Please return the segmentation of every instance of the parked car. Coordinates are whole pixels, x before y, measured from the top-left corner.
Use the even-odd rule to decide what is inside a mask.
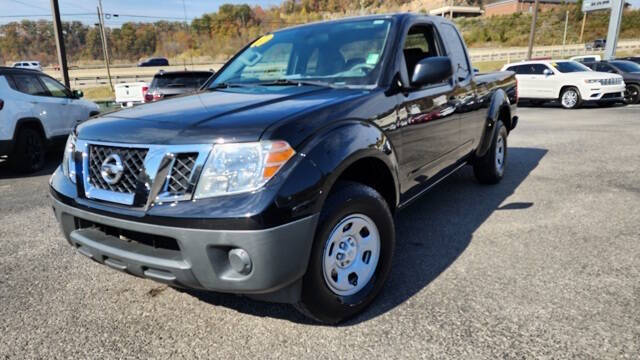
[[[146,96],[148,92],[149,88],[149,84],[145,82],[141,82],[123,83],[114,85],[115,95],[115,99],[116,103],[123,107],[130,107],[134,105],[141,104],[146,102]]]
[[[148,67],[165,66],[169,66],[169,62],[168,59],[161,57],[151,57],[153,58],[148,58],[143,60],[139,62],[137,66],[140,67]]]
[[[635,63],[640,64],[640,56],[629,56],[631,57],[626,57],[615,59],[618,60],[624,60],[631,61]]]
[[[585,46],[586,50],[593,50],[604,49],[606,46],[606,39],[597,39],[590,43],[586,43]]]
[[[14,68],[29,69],[40,71],[42,71],[42,68],[39,61],[20,61],[20,62],[16,62],[12,65]]]
[[[51,193],[54,210],[67,241],[80,253],[112,268],[174,286],[248,295],[257,299],[295,304],[306,315],[321,322],[335,323],[362,312],[380,292],[390,272],[395,243],[394,214],[465,164],[471,164],[479,183],[498,184],[506,172],[508,134],[516,127],[517,86],[513,71],[474,75],[463,39],[453,23],[441,17],[397,14],[343,19],[299,26],[264,35],[236,55],[196,94],[125,109],[79,125],[69,139],[63,163],[51,178]]]
[[[568,60],[575,61],[582,63],[588,63],[592,62],[601,61],[601,56],[599,55],[583,55],[579,56],[573,56]]]
[[[161,71],[155,75],[151,83],[145,99],[146,102],[156,101],[165,98],[194,92],[200,89],[202,86],[214,73],[210,71],[183,71],[167,72]]]
[[[8,155],[11,163],[16,170],[23,172],[33,172],[41,169],[44,165],[47,148],[58,143],[64,143],[72,129],[79,123],[99,113],[98,106],[94,103],[81,99],[83,92],[69,90],[56,80],[38,71],[4,67],[0,67],[0,155]]]
[[[630,61],[622,60],[613,60],[609,61],[603,61],[584,64],[595,71],[600,72],[618,74],[622,76],[626,87],[625,94],[625,101],[629,104],[636,104],[640,102],[640,65]]]
[[[558,100],[563,107],[567,109],[579,108],[584,102],[594,102],[600,105],[604,106],[619,102],[624,102],[625,85],[621,75],[595,72],[584,65],[574,61],[562,60],[552,61],[529,61],[507,64],[501,69],[515,72],[518,80],[519,97],[535,104],[541,104],[548,101]]]

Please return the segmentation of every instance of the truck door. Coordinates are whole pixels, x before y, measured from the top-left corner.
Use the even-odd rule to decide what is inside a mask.
[[[457,29],[451,24],[443,23],[440,28],[441,33],[444,43],[453,66],[453,81],[455,85],[455,89],[451,99],[455,104],[460,123],[460,147],[457,152],[459,157],[467,155],[477,144],[481,135],[484,124],[484,119],[480,109],[480,105],[477,100],[476,87],[473,77],[472,70],[465,47]]]
[[[399,96],[399,124],[403,146],[402,156],[399,160],[400,164],[401,177],[405,180],[404,185],[405,191],[420,186],[428,181],[452,162],[452,154],[459,145],[460,140],[459,129],[459,120],[455,105],[456,89],[453,79],[448,79],[440,83],[431,84],[418,88],[411,87]],[[406,37],[403,48],[403,55],[409,79],[411,79],[415,66],[423,58],[435,56],[445,56],[444,47],[432,24],[421,24],[411,27]]]

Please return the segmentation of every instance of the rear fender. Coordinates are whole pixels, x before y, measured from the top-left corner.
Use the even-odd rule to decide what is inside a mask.
[[[504,124],[508,129],[512,129],[511,123],[511,106],[507,95],[504,90],[500,89],[493,94],[483,129],[483,132],[475,153],[476,157],[483,157],[489,149],[494,136],[496,124],[500,117],[501,112],[504,111],[508,112],[507,115],[508,123]]]

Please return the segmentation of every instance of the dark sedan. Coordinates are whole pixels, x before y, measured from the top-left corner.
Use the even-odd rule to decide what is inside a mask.
[[[626,60],[612,60],[608,61],[603,61],[588,63],[584,63],[594,71],[621,74],[626,85],[625,100],[628,104],[636,104],[640,102],[640,65],[634,62]]]
[[[141,61],[136,65],[139,67],[146,67],[165,66],[169,66],[169,62],[168,59],[161,57],[151,57],[153,58],[148,58]]]

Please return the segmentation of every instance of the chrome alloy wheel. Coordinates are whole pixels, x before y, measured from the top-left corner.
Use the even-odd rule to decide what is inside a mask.
[[[356,294],[369,282],[374,274],[378,264],[380,253],[380,235],[378,229],[372,219],[362,214],[352,214],[340,221],[332,230],[324,246],[323,265],[323,273],[326,284],[336,295],[345,296]]]
[[[505,147],[505,141],[504,137],[499,134],[496,142],[495,151],[495,163],[496,169],[499,174],[503,174],[502,173],[504,169]]]
[[[569,89],[563,93],[561,101],[563,106],[566,108],[572,108],[577,104],[578,100],[578,95],[575,89]]]

